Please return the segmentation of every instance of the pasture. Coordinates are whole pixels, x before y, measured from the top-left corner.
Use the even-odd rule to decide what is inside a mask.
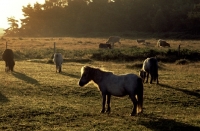
[[[75,130],[85,131],[92,130],[135,130],[150,131],[187,130],[195,131],[200,130],[200,62],[191,62],[185,65],[177,65],[174,63],[169,63],[159,62],[159,85],[146,83],[144,85],[144,113],[137,116],[129,116],[132,109],[132,103],[128,96],[121,98],[115,97],[111,97],[111,114],[100,114],[102,101],[100,93],[92,83],[84,87],[79,87],[78,82],[80,78],[80,70],[83,65],[90,65],[103,68],[112,71],[116,74],[133,73],[137,74],[141,67],[135,66],[143,61],[117,62],[109,61],[98,61],[89,59],[91,55],[88,53],[80,58],[78,54],[81,51],[88,50],[97,50],[99,44],[107,40],[103,38],[21,38],[9,38],[8,47],[18,52],[26,52],[34,50],[40,59],[32,59],[32,56],[25,56],[23,58],[18,58],[13,72],[6,73],[4,69],[4,61],[0,60],[0,77],[1,81],[0,86],[0,130],[39,130],[43,131],[50,130],[60,130],[58,131]],[[64,56],[65,60],[62,66],[62,71],[60,74],[55,72],[55,65],[46,63],[50,56],[42,57],[41,52],[48,54],[47,51],[53,53],[53,42],[56,42],[57,50],[61,49],[69,53]],[[183,48],[200,49],[200,41],[188,41],[168,40],[174,50],[181,43]],[[147,48],[147,45],[138,45],[136,40],[128,39],[121,39],[121,45],[115,44],[117,48],[131,48],[137,46],[141,48]],[[148,48],[156,48],[156,39],[149,39],[151,43]],[[5,48],[5,41],[0,41],[1,50]],[[78,53],[72,55],[70,51],[77,51]],[[47,49],[51,48],[45,52],[41,49]],[[168,48],[159,48],[165,50]]]
[[[56,47],[59,48],[66,50],[74,50],[93,49],[98,49],[98,45],[101,43],[106,43],[108,39],[109,38],[101,37],[87,38],[65,37],[58,37],[52,38],[54,37],[41,38],[39,37],[35,38],[23,37],[25,38],[17,37],[6,37],[2,39],[0,39],[0,45],[1,49],[6,47],[5,46],[6,40],[8,44],[8,48],[11,48],[16,50],[29,49],[34,49],[49,48],[53,48],[53,43],[56,42]],[[157,39],[151,38],[153,39],[145,39],[146,41],[151,43],[149,45],[139,44],[137,43],[137,39],[127,38],[123,38],[123,36],[120,40],[120,41],[122,44],[115,43],[115,47],[117,48],[136,47],[134,46],[143,47],[155,48],[157,45]],[[183,40],[163,39],[165,40],[169,43],[170,43],[172,49],[177,49],[179,44],[181,44],[181,48],[192,49],[196,49],[200,50],[200,45],[199,47],[200,41],[200,40]]]

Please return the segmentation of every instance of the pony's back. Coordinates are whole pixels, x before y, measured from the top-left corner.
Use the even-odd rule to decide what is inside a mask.
[[[148,58],[144,60],[142,68],[143,71],[149,72],[150,68],[150,61],[149,63],[150,58]]]
[[[7,49],[3,52],[2,57],[2,59],[5,61],[13,60],[14,58],[14,54],[12,50],[11,49]]]
[[[14,54],[12,50],[11,49],[7,49],[3,52],[2,57],[2,58],[5,62],[6,66],[6,70],[4,71],[8,71],[11,70],[12,72],[15,64],[14,59]]]
[[[61,65],[63,61],[62,54],[60,53],[55,53],[54,56],[53,60],[56,65],[60,66]]]
[[[107,42],[105,43],[114,43],[119,42],[120,44],[120,37],[118,36],[110,36]]]
[[[152,83],[152,81],[156,81],[157,79],[157,85],[158,83],[158,63],[156,57],[150,57],[152,58],[148,58],[144,60],[142,68],[140,72],[139,73],[140,77],[141,75],[141,79],[142,77],[144,82],[145,78],[147,78],[146,81],[147,84],[148,80],[149,74],[151,75],[151,79],[150,83]]]
[[[58,70],[59,74],[61,71],[61,69],[63,61],[62,54],[60,53],[55,53],[54,56],[53,60],[56,66],[56,73]]]

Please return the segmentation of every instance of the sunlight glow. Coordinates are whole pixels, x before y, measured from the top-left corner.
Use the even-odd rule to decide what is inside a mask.
[[[8,29],[6,28],[10,27],[7,20],[8,17],[13,17],[20,22],[20,19],[24,18],[23,14],[22,9],[23,6],[27,6],[29,4],[33,5],[34,4],[37,2],[41,4],[45,3],[45,0],[0,0],[0,28]]]

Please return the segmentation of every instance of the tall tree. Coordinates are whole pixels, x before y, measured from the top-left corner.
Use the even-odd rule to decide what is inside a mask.
[[[8,20],[8,22],[10,26],[10,27],[4,30],[5,32],[5,34],[3,35],[8,36],[16,36],[17,35],[19,31],[18,24],[18,20],[15,19],[15,17],[10,17],[6,19]]]

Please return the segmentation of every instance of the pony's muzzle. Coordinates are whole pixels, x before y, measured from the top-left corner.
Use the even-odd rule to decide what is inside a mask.
[[[85,85],[85,83],[81,81],[79,81],[79,86],[81,86],[81,87]]]

